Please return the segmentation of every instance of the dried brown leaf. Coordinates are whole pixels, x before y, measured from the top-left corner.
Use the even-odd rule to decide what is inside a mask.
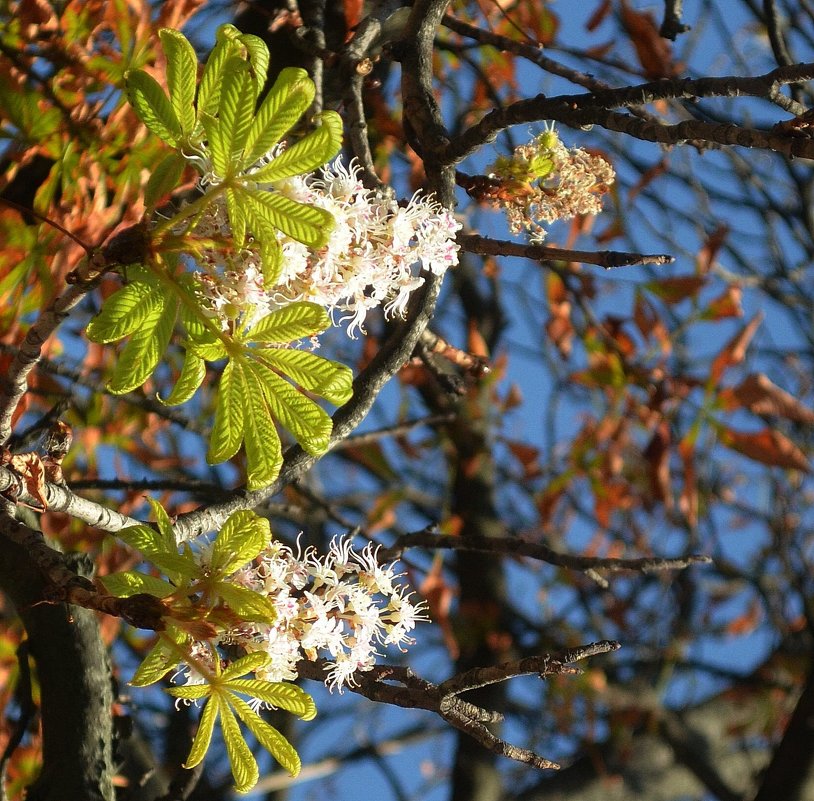
[[[765,428],[757,432],[742,432],[727,428],[723,428],[720,436],[721,442],[728,447],[755,461],[768,465],[810,472],[810,468],[808,459],[801,449],[796,446],[790,439],[778,431],[770,428]]]

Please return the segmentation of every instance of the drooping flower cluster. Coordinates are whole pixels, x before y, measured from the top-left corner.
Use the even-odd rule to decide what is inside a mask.
[[[288,179],[274,188],[292,199],[330,211],[336,222],[326,245],[317,251],[279,232],[278,237],[282,252],[282,269],[276,286],[265,286],[260,269],[261,259],[256,243],[250,243],[227,261],[221,252],[204,252],[198,260],[205,269],[196,275],[198,294],[204,308],[218,318],[224,331],[238,320],[247,326],[274,309],[304,299],[321,305],[347,322],[350,337],[363,330],[365,318],[370,309],[382,306],[387,316],[403,315],[411,293],[424,283],[418,266],[440,275],[458,262],[458,247],[454,239],[461,226],[446,208],[417,192],[404,207],[382,193],[365,189],[359,175],[360,169],[353,161],[348,168],[337,159],[318,173]],[[222,204],[215,203],[195,229],[198,235],[221,239],[228,238],[228,219]]]
[[[415,642],[409,635],[418,620],[426,620],[424,603],[411,601],[409,588],[395,582],[401,574],[396,574],[393,565],[382,567],[377,562],[375,549],[370,543],[360,552],[354,551],[348,539],[333,540],[328,555],[320,558],[312,547],[299,554],[275,540],[254,560],[235,573],[229,581],[268,597],[276,611],[274,623],[244,623],[219,635],[217,645],[236,645],[249,652],[265,652],[270,658],[269,666],[257,672],[257,677],[271,682],[297,679],[296,663],[304,658],[314,661],[321,655],[328,659],[325,683],[332,689],[354,685],[353,673],[373,668],[378,646],[394,645],[400,648]],[[184,668],[187,683],[195,683],[201,680],[191,669]],[[206,562],[208,550],[205,546],[195,557]],[[201,648],[199,656],[211,660],[211,649]]]
[[[327,209],[337,221],[326,247],[316,252],[292,239],[283,236],[283,270],[276,291],[286,300],[310,300],[342,314],[342,319],[349,321],[348,332],[350,336],[363,329],[364,320],[369,310],[381,305],[388,316],[403,315],[411,293],[423,283],[416,266],[440,275],[458,263],[458,247],[454,239],[461,226],[449,211],[433,200],[416,193],[404,207],[378,191],[365,189],[360,177],[360,168],[354,161],[347,168],[338,159],[317,174],[293,177],[275,188],[299,202]]]
[[[528,144],[518,146],[510,157],[500,157],[491,167],[491,176],[500,182],[500,190],[490,194],[490,199],[505,209],[512,233],[529,230],[532,242],[542,242],[547,232],[540,222],[549,223],[583,214],[598,214],[601,210],[602,198],[615,179],[615,172],[607,160],[600,156],[591,154],[580,148],[566,148],[554,130],[550,128]]]

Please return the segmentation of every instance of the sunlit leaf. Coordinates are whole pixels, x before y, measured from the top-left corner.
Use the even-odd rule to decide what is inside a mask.
[[[210,464],[224,461],[231,458],[238,450],[243,439],[244,427],[244,407],[247,402],[246,394],[247,390],[240,365],[231,359],[227,364],[220,379],[215,418],[207,456],[207,460]]]
[[[183,766],[187,769],[191,769],[200,763],[204,758],[210,745],[220,705],[220,700],[216,695],[212,695],[206,703],[203,709],[196,734],[193,741],[189,755]]]
[[[182,132],[180,123],[169,100],[161,87],[156,80],[142,70],[131,70],[126,73],[126,83],[128,98],[139,117],[149,130],[171,146],[175,146],[178,142]]]
[[[330,326],[330,318],[325,308],[317,304],[309,302],[295,302],[274,311],[260,319],[249,331],[245,336],[246,341],[275,343],[284,344],[320,333]]]
[[[164,198],[177,188],[184,170],[186,163],[185,159],[176,152],[171,152],[160,161],[152,172],[145,189],[145,203],[148,208],[154,208]]]
[[[320,247],[326,243],[334,224],[334,220],[331,214],[323,209],[299,203],[278,193],[259,191],[252,191],[241,188],[236,189],[245,214],[249,220],[251,228],[255,229],[255,220],[259,222],[261,227],[264,222],[314,249]]]
[[[314,393],[336,405],[342,405],[349,400],[353,392],[353,373],[347,366],[303,350],[276,348],[259,351],[258,358],[288,376],[302,388]]]
[[[158,400],[168,406],[180,405],[192,398],[204,380],[206,373],[205,360],[188,348],[185,354],[182,369],[177,381],[169,396],[163,400],[159,394]]]
[[[315,86],[305,70],[300,68],[288,67],[283,69],[258,110],[251,127],[245,145],[243,165],[250,166],[277,144],[300,118],[310,105],[315,95]]]
[[[167,61],[167,80],[172,108],[180,124],[182,134],[188,136],[193,132],[195,125],[195,114],[194,103],[197,78],[197,58],[193,47],[183,34],[176,30],[165,28],[158,32]]]
[[[322,453],[327,449],[332,429],[331,419],[324,410],[263,364],[252,362],[251,373],[256,376],[261,386],[266,400],[274,418],[292,433],[302,447],[308,452],[316,455]]]
[[[258,741],[275,759],[286,770],[293,776],[298,775],[301,769],[301,761],[296,751],[284,736],[252,710],[248,704],[237,696],[231,695],[230,703],[249,730],[254,734]]]
[[[239,792],[245,792],[254,787],[259,777],[259,772],[257,764],[239,728],[236,718],[227,703],[221,700],[220,717],[221,727],[232,774],[235,780],[235,789]]]
[[[263,651],[256,651],[245,655],[231,663],[228,667],[224,669],[220,677],[221,683],[229,682],[238,677],[255,671],[268,665],[270,661],[270,656]]]
[[[209,564],[211,572],[230,575],[255,557],[268,546],[271,536],[270,526],[268,520],[249,510],[241,510],[233,513],[222,526],[212,546]]]
[[[159,598],[163,598],[173,593],[177,588],[163,580],[153,576],[135,571],[127,571],[125,572],[115,573],[100,577],[100,581],[109,593],[117,597],[128,597],[141,593],[148,593]]]
[[[159,287],[154,283],[141,280],[133,280],[106,299],[99,313],[91,320],[86,329],[86,335],[92,342],[107,343],[118,341],[144,325],[146,320],[155,314],[163,306],[165,299]]]
[[[292,145],[266,165],[250,175],[251,179],[259,183],[274,182],[295,175],[312,171],[331,160],[339,151],[342,141],[342,120],[336,112],[326,112],[321,115],[321,125],[305,137]]]
[[[228,685],[229,689],[235,690],[260,700],[274,707],[286,710],[306,721],[311,720],[316,716],[316,707],[312,697],[298,686],[285,682],[271,682],[258,679],[249,679],[237,678],[229,680]]]
[[[252,425],[246,427],[244,435],[247,461],[247,485],[250,490],[261,488],[273,482],[278,476],[282,463],[282,456],[280,439],[272,420],[272,413],[263,388],[254,370],[247,363],[245,371],[245,378],[247,390],[245,400]]]

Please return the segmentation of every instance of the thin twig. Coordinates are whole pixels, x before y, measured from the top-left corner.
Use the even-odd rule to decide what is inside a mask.
[[[648,557],[628,558],[595,557],[560,553],[541,543],[535,543],[512,537],[490,537],[469,535],[465,537],[438,534],[432,528],[404,535],[398,538],[393,546],[382,551],[379,557],[386,562],[398,558],[405,549],[418,547],[437,549],[485,552],[533,558],[557,566],[580,571],[601,570],[616,572],[622,571],[649,572],[684,569],[694,564],[708,564],[712,561],[709,556],[695,555],[679,558]]]
[[[594,264],[609,269],[617,267],[647,264],[668,264],[674,262],[674,257],[664,254],[654,255],[613,251],[586,251],[557,248],[543,245],[524,244],[510,241],[493,239],[473,234],[459,236],[457,241],[464,251],[484,255],[516,256],[541,261],[561,261]]]

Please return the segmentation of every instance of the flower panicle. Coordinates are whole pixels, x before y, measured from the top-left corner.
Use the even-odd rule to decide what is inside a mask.
[[[322,654],[326,657],[326,685],[332,690],[355,685],[354,673],[373,668],[379,647],[395,646],[401,650],[415,642],[410,634],[418,621],[427,620],[425,603],[413,601],[410,589],[397,581],[403,574],[396,573],[395,565],[379,565],[376,548],[370,543],[359,552],[353,549],[349,538],[335,538],[326,556],[320,558],[315,549],[294,550],[276,540],[229,579],[237,585],[257,592],[270,600],[276,613],[274,623],[245,623],[220,631],[215,640],[193,646],[194,653],[206,657],[221,647],[238,647],[249,653],[264,652],[269,658],[267,665],[256,672],[257,678],[274,682],[297,679],[297,662],[302,659],[315,660]],[[184,676],[186,683],[201,683],[203,679],[193,666],[184,664],[175,676]],[[195,556],[205,568],[208,551],[203,547]]]
[[[489,199],[506,212],[511,232],[517,234],[525,230],[529,232],[534,243],[544,241],[547,232],[543,225],[581,215],[595,215],[601,211],[603,197],[615,180],[615,170],[604,157],[592,154],[581,148],[566,148],[552,126],[530,143],[516,147],[510,157],[499,157],[491,167],[490,177],[499,181],[500,189],[489,194]]]

